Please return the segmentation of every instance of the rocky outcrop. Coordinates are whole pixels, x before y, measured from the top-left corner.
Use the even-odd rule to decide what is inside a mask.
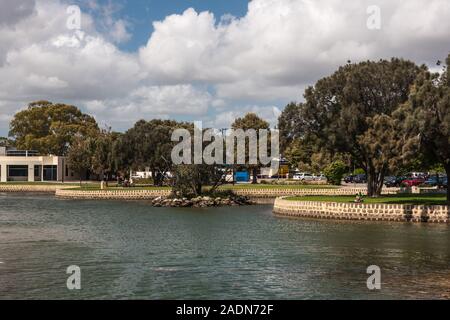
[[[214,198],[206,196],[204,197],[198,197],[190,199],[186,198],[178,198],[158,197],[152,200],[152,205],[155,207],[195,207],[199,208],[206,207],[231,206],[236,206],[249,205],[253,203],[248,198],[241,196],[232,196],[225,198],[218,197]]]

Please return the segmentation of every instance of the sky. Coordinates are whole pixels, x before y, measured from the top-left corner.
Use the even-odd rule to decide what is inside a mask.
[[[253,111],[274,125],[285,105],[292,101],[302,101],[304,90],[348,61],[378,60],[395,56],[411,60],[437,70],[436,61],[445,59],[450,51],[450,0],[251,0],[149,0],[0,0],[0,137],[8,134],[9,122],[15,113],[26,108],[28,103],[41,99],[75,105],[95,117],[102,127],[108,126],[117,131],[126,131],[138,120],[157,118],[204,122],[205,127],[226,128],[237,117]],[[76,12],[75,7],[80,9],[79,20]]]

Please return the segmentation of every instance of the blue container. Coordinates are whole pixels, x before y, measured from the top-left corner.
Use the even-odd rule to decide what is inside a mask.
[[[250,177],[249,178],[249,173],[246,171],[242,171],[240,172],[236,172],[235,175],[235,181],[238,182],[248,182]]]

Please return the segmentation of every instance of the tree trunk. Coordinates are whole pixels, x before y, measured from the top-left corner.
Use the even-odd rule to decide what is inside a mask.
[[[374,189],[373,187],[374,185],[373,181],[374,177],[373,169],[369,167],[366,173],[367,177],[367,196],[372,197],[374,196]]]
[[[196,195],[199,196],[202,194],[202,184],[200,183],[199,182],[196,186]]]
[[[448,185],[448,179],[450,175],[450,163],[445,165],[444,166],[447,177],[447,202],[450,206],[450,189]]]
[[[375,192],[376,196],[381,196],[384,183],[384,181],[385,173],[383,169],[381,172],[376,175],[376,190]]]
[[[384,168],[379,172],[377,172],[375,168],[371,167],[369,167],[367,171],[367,195],[370,197],[377,197],[381,196],[384,180],[385,173],[385,169]]]
[[[257,170],[258,170],[257,168],[253,168],[253,177],[252,184],[257,184]]]

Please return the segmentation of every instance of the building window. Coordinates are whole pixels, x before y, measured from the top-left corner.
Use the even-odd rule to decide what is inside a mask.
[[[8,176],[8,181],[27,181],[28,179],[28,166],[24,165],[9,165],[7,166]]]
[[[69,175],[69,169],[67,165],[65,167],[65,176],[68,177]]]
[[[34,168],[34,173],[35,181],[41,181],[42,177],[41,175],[42,171],[42,166],[40,165],[35,165]]]
[[[49,166],[45,166],[43,167],[43,171],[44,181],[57,181],[57,166],[55,165],[51,165]]]

